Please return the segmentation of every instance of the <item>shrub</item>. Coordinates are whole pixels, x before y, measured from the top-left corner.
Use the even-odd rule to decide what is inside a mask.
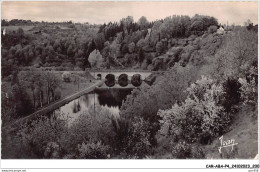
[[[44,150],[44,157],[47,158],[60,158],[60,146],[55,142],[51,142],[47,143],[47,144]]]
[[[4,153],[4,157],[19,158],[65,158],[106,158],[108,153],[115,144],[115,135],[113,131],[112,123],[110,118],[112,114],[105,108],[99,108],[95,111],[91,107],[88,113],[80,115],[78,119],[72,123],[68,123],[66,116],[59,118],[54,116],[48,117],[41,117],[36,120],[34,120],[23,126],[19,126],[19,130],[11,135],[10,133],[5,133],[3,141],[5,149]],[[82,145],[86,142],[85,146]]]
[[[236,104],[237,106],[240,101],[241,101],[241,96],[240,89],[241,85],[237,79],[233,79],[228,77],[223,84],[223,89],[224,93],[223,95],[223,99],[221,103],[227,113],[234,112],[237,110]]]
[[[12,90],[11,99],[15,108],[16,108],[15,112],[16,112],[18,116],[24,116],[29,114],[32,113],[33,109],[33,105],[30,99],[30,95],[28,93],[26,89],[26,85],[16,84],[12,87]]]
[[[72,123],[63,141],[64,143],[63,147],[69,152],[74,152],[78,145],[84,143],[96,143],[99,141],[106,145],[111,145],[111,147],[114,143],[114,139],[115,133],[113,132],[113,128],[111,118],[112,114],[105,108],[99,107],[101,106],[97,106],[96,105],[95,110],[93,106],[89,108],[88,112],[84,112],[74,121]]]
[[[158,42],[156,45],[156,52],[159,56],[163,51],[164,50],[163,47],[164,49],[162,42]]]
[[[64,82],[70,82],[71,80],[71,74],[69,72],[65,72],[62,74],[62,78]]]
[[[116,133],[117,141],[117,147],[119,150],[121,155],[125,158],[143,158],[151,154],[152,149],[151,148],[151,144],[149,140],[150,140],[151,134],[149,131],[149,127],[150,127],[149,123],[141,118],[135,118],[130,121],[125,118],[120,117],[113,120],[115,133]]]
[[[117,118],[112,118],[113,131],[115,132],[116,146],[117,150],[121,151],[125,145],[126,143],[126,138],[129,131],[129,123],[130,123],[128,119],[124,117],[120,116]]]
[[[199,141],[204,144],[209,142],[211,138],[217,136],[223,132],[230,121],[230,116],[225,112],[223,107],[220,104],[221,97],[223,94],[223,87],[219,84],[215,84],[213,80],[206,77],[202,76],[202,79],[198,80],[187,89],[188,95],[187,99],[182,103],[180,105],[176,103],[171,109],[165,110],[159,110],[158,115],[162,118],[161,123],[161,128],[159,132],[162,136],[170,137],[175,141],[184,140],[190,143]]]
[[[247,76],[248,77],[240,78],[239,77],[239,81],[241,85],[241,86],[240,90],[242,99],[244,104],[250,104],[254,106],[255,107],[257,106],[258,90],[258,85],[257,76],[258,78],[257,68],[255,67],[251,67],[253,68],[250,68],[248,73]]]
[[[128,51],[129,53],[133,53],[135,48],[135,43],[133,42],[129,44],[128,47]]]
[[[149,122],[150,126],[149,132],[150,130],[151,134],[155,135],[159,128],[159,125],[158,116],[156,115],[158,110],[158,106],[155,91],[150,88],[146,86],[141,89],[143,90],[135,89],[132,91],[131,95],[128,95],[120,110],[120,115],[125,117],[130,120],[133,120],[134,117],[143,118],[144,120]],[[154,145],[156,141],[151,138],[150,142]]]
[[[86,143],[88,144],[82,143],[82,144],[78,146],[78,153],[77,158],[86,159],[105,159],[109,157],[109,152],[108,154],[110,147],[106,145],[104,145],[99,141],[96,143]]]
[[[17,118],[16,109],[16,108],[13,102],[10,97],[7,97],[8,94],[3,92],[1,92],[1,108],[2,112],[1,116],[2,122],[2,126],[6,125],[7,124],[13,120],[14,120],[16,116]]]
[[[190,159],[192,158],[197,159],[201,159],[205,158],[205,155],[203,151],[201,151],[203,150],[197,147],[198,146],[193,146],[184,141],[181,141],[179,142],[175,145],[173,146],[172,150],[172,154],[174,158],[181,159]]]
[[[66,133],[66,122],[63,120],[57,120],[53,118],[41,117],[38,119],[33,121],[28,125],[19,130],[17,134],[16,133],[16,138],[20,140],[20,144],[21,148],[27,150],[27,154],[31,152],[32,153],[38,158],[58,158],[62,155],[60,154],[61,148],[61,137],[62,139],[64,133]],[[21,155],[24,156],[26,155]]]
[[[209,27],[208,30],[209,33],[215,33],[217,30],[217,26],[213,25]]]
[[[60,89],[56,89],[54,93],[55,97],[54,96],[55,100],[59,100],[61,97],[61,90]]]
[[[128,155],[131,155],[137,158],[142,158],[150,154],[151,152],[151,145],[150,140],[149,142],[151,136],[149,130],[149,123],[141,118],[135,118],[132,122],[130,126],[130,131],[127,140],[128,140],[127,145],[127,151]]]

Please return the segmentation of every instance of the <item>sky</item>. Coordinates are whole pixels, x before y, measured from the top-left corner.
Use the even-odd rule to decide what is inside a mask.
[[[141,16],[145,16],[150,21],[154,21],[158,19],[162,19],[168,16],[175,15],[187,15],[191,17],[197,14],[213,16],[218,19],[219,23],[224,24],[228,23],[229,24],[243,25],[249,18],[254,24],[258,24],[258,2],[205,2],[144,2],[146,1],[140,2],[118,2],[84,2],[80,1],[76,2],[71,2],[67,1],[63,2],[55,1],[57,2],[43,1],[33,2],[28,1],[20,2],[10,1],[8,2],[2,2],[1,17],[3,19],[22,19],[36,21],[45,21],[54,22],[59,21],[88,22],[92,24],[100,24],[117,21],[128,16],[133,16],[136,22]]]

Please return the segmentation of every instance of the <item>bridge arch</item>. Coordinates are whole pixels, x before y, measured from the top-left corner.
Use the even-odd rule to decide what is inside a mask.
[[[89,73],[97,80],[104,80],[105,82],[103,86],[104,88],[108,87],[112,87],[116,86],[118,88],[122,87],[133,88],[139,87],[140,85],[145,84],[143,81],[143,80],[153,73],[150,71],[135,71],[117,70],[98,70],[100,71],[95,70],[91,71],[90,69]],[[121,75],[123,74],[128,75],[124,77],[128,79],[127,83],[125,78],[124,80],[126,81],[123,83],[122,82],[122,75],[119,80],[119,76]],[[111,76],[114,75],[114,77]],[[112,75],[107,75],[110,74]],[[101,78],[100,76],[101,74]]]
[[[109,87],[113,87],[115,84],[115,80],[116,82],[115,77],[115,75],[111,74],[107,74],[105,78],[105,84]]]
[[[142,78],[140,74],[134,74],[131,79],[131,84],[136,87],[140,86],[142,83]]]
[[[128,75],[126,74],[121,74],[118,78],[118,84],[123,87],[126,87],[128,84]]]

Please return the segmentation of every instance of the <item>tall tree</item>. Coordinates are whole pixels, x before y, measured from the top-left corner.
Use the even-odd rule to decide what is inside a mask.
[[[146,17],[144,16],[142,16],[138,21],[139,26],[140,24],[140,29],[143,30],[147,28],[149,23]]]
[[[47,101],[48,105],[50,102],[50,101],[54,99],[55,95],[54,96],[55,92],[55,89],[60,86],[60,79],[54,74],[56,73],[51,72],[47,71],[49,72],[45,72],[44,75],[45,80],[46,84]]]

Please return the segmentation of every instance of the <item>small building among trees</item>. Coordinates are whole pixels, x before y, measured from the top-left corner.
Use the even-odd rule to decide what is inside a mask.
[[[220,34],[224,34],[225,32],[225,31],[223,27],[224,26],[220,26],[217,30],[217,33]]]

